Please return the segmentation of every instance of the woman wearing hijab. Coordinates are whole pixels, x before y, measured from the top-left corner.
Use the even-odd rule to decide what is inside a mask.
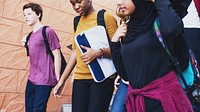
[[[181,85],[175,73],[174,67],[165,51],[154,30],[153,24],[156,18],[158,18],[160,27],[159,27],[163,38],[165,38],[174,49],[179,48],[178,44],[182,45],[185,44],[183,40],[181,35],[183,28],[183,24],[181,19],[172,7],[172,5],[169,0],[157,0],[153,1],[135,0],[117,0],[117,5],[119,8],[119,12],[121,12],[123,16],[130,16],[130,21],[126,24],[121,24],[118,28],[113,37],[111,41],[111,52],[113,59],[115,65],[119,75],[124,79],[129,81],[128,91],[126,99],[126,108],[128,112],[193,112],[192,107],[186,95],[183,90]],[[183,51],[189,48],[185,45],[179,52],[188,53]],[[188,59],[188,55],[186,55],[180,59],[186,60]],[[182,69],[186,69],[187,63],[186,62]],[[178,39],[180,43],[175,43]]]

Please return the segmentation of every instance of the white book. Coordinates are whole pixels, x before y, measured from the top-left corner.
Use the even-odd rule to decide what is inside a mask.
[[[87,52],[79,46],[81,46],[81,45],[89,47],[93,49],[108,48],[109,46],[108,39],[105,28],[102,26],[97,26],[95,27],[90,29],[82,32],[76,36],[75,41],[79,49],[82,53]],[[113,62],[111,58],[98,58],[94,60],[89,64],[88,65],[89,68],[94,80],[97,82],[101,82],[113,74],[116,73],[116,70],[114,66]]]

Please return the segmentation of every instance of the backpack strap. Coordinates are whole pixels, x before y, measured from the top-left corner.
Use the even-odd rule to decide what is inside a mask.
[[[107,11],[104,9],[102,9],[98,12],[97,17],[97,24],[105,27],[106,29],[106,26],[104,20],[104,13]],[[76,31],[78,24],[80,20],[81,16],[76,16],[74,19],[74,33]]]
[[[54,56],[51,50],[50,49],[50,48],[46,34],[46,28],[49,26],[44,26],[42,30],[42,34],[44,39],[44,41],[46,48],[46,52],[48,55],[49,53],[54,63]],[[60,75],[61,73],[60,77],[64,71],[67,64],[65,59],[60,49],[61,61],[61,68]]]
[[[24,47],[26,48],[27,56],[29,56],[29,53],[28,42],[32,33],[31,31],[26,38],[26,41]]]
[[[74,32],[76,32],[77,27],[81,16],[76,16],[74,19]]]
[[[179,62],[177,58],[173,56],[175,54],[173,50],[170,49],[170,45],[169,47],[165,39],[163,38],[159,29],[159,21],[156,17],[156,20],[154,22],[154,29],[159,40],[163,46],[167,54],[170,59],[171,63],[174,65],[175,69],[176,73],[177,72],[181,79],[186,89],[187,89],[189,88],[186,82],[186,81],[183,76],[182,71],[181,71]]]
[[[49,26],[44,26],[42,30],[42,34],[43,36],[46,49],[46,53],[49,54],[49,52],[52,58],[52,60],[53,58],[54,60],[53,55],[50,49],[48,41],[46,34],[46,28]]]
[[[46,34],[46,28],[49,26],[44,26],[42,30],[42,34],[43,36],[46,49],[46,53],[48,54],[49,52],[52,58],[52,60],[53,58],[54,60],[53,55],[50,49],[48,41]],[[32,33],[31,31],[26,38],[26,41],[24,47],[26,48],[27,56],[29,56],[29,53],[28,42]]]
[[[97,25],[104,26],[105,30],[106,28],[104,16],[104,13],[107,11],[104,9],[100,9],[102,10],[98,11],[97,18]],[[77,27],[80,20],[81,16],[76,16],[74,19],[74,32],[76,32]],[[110,39],[108,35],[107,30],[106,32],[108,39],[108,40],[110,44]]]
[[[104,13],[107,11],[104,9],[102,9],[98,12],[97,17],[97,24],[102,26],[106,27],[104,20]]]
[[[104,26],[105,30],[106,29],[105,18],[104,20],[104,15],[106,11],[105,9],[102,9],[98,12],[97,17],[97,24],[101,26]],[[109,34],[108,36],[107,30],[106,32],[108,40],[109,41],[110,41]],[[110,43],[111,42],[109,42],[109,43]]]

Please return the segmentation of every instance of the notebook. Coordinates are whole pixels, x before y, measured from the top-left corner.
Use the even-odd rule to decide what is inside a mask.
[[[86,52],[86,50],[80,47],[81,45],[86,46],[93,49],[106,48],[110,47],[109,46],[108,39],[105,28],[102,26],[97,26],[95,27],[90,29],[82,32],[75,37],[75,41],[78,47],[82,54]],[[116,69],[115,68],[113,62],[111,58],[98,58],[94,60],[88,65],[88,66],[95,82],[101,82],[113,74],[116,73]]]

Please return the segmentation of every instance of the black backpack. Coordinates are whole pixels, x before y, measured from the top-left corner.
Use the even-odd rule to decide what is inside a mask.
[[[54,57],[52,51],[51,51],[49,46],[47,37],[46,36],[46,28],[49,26],[44,26],[42,30],[42,34],[44,39],[44,41],[46,48],[46,52],[48,55],[49,53],[52,58],[52,59],[54,63]],[[64,71],[65,68],[67,64],[62,52],[61,51],[60,49],[61,61],[61,66],[60,77]],[[29,56],[29,53],[28,42],[32,33],[31,31],[27,37],[26,36],[26,41],[24,47],[25,47],[27,52],[27,56]]]
[[[106,26],[104,20],[104,13],[107,11],[104,9],[102,9],[98,12],[97,17],[97,24],[103,26],[104,26],[105,30],[106,28]],[[81,16],[76,16],[74,19],[74,32],[76,32],[77,27]],[[110,39],[108,35],[107,31],[106,31],[109,42],[110,40]]]

